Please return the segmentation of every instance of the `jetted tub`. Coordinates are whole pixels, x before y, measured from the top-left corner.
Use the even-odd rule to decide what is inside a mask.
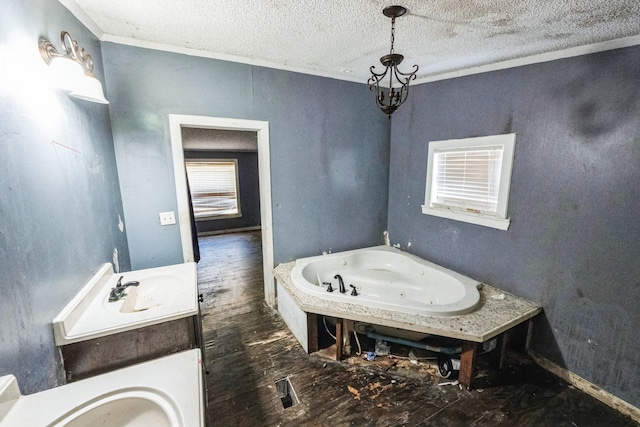
[[[80,291],[53,320],[54,339],[58,346],[79,342],[196,315],[198,313],[196,264],[192,262],[114,274],[112,265],[108,263],[102,265]],[[109,302],[110,291],[121,276],[123,284],[133,281],[139,282],[138,286],[127,287],[123,298],[115,302]]]
[[[292,284],[300,291],[325,299],[338,302],[359,304],[371,307],[432,316],[456,316],[472,312],[479,306],[480,300],[479,288],[481,283],[465,276],[387,245],[368,248],[298,259],[291,272]],[[340,275],[344,282],[346,293],[340,293],[335,275]],[[330,282],[334,292],[328,292],[323,282]],[[353,289],[350,285],[355,287],[358,296],[351,295]]]

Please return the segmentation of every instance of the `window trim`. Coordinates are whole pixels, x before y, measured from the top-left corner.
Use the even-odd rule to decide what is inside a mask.
[[[194,213],[194,218],[196,222],[240,218],[242,217],[242,213],[240,199],[239,165],[238,158],[185,158],[185,172],[187,169],[187,163],[213,163],[217,162],[222,163],[235,163],[235,173],[236,195],[237,213],[221,215],[210,215],[197,217]]]
[[[459,139],[433,141],[429,142],[425,195],[425,201],[421,212],[425,214],[503,230],[508,230],[511,221],[507,216],[508,201],[509,197],[516,137],[515,133],[508,134]],[[466,148],[491,147],[489,146],[503,146],[503,152],[502,166],[499,184],[498,201],[496,215],[459,211],[431,205],[431,191],[433,182],[434,166],[434,155],[437,150],[458,150]]]

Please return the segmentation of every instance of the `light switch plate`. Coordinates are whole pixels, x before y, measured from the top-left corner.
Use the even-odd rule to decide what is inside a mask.
[[[159,214],[160,218],[160,224],[163,225],[169,225],[176,224],[175,213],[172,211],[169,212],[162,212]]]

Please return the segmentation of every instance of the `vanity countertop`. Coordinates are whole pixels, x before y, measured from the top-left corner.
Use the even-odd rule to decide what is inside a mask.
[[[114,273],[112,265],[108,263],[102,265],[85,285],[52,321],[56,345],[60,346],[88,340],[195,315],[198,313],[197,290],[197,276],[196,263],[186,263],[138,270],[122,273]],[[123,284],[135,283],[139,285],[127,287],[124,296],[115,302],[109,302],[110,292],[120,279]]]

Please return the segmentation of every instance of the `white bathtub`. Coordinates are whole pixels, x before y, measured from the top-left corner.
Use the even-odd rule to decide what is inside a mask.
[[[374,308],[394,310],[409,313],[436,316],[455,316],[472,312],[479,306],[480,298],[478,288],[481,284],[477,281],[395,248],[386,246],[380,246],[331,254],[297,259],[291,273],[292,284],[300,291],[331,301],[359,304]],[[342,276],[347,293],[339,293],[338,281],[333,277],[338,275]],[[322,282],[331,282],[334,292],[327,292],[327,286],[323,286]],[[351,296],[352,289],[351,285],[355,286],[358,296]]]

